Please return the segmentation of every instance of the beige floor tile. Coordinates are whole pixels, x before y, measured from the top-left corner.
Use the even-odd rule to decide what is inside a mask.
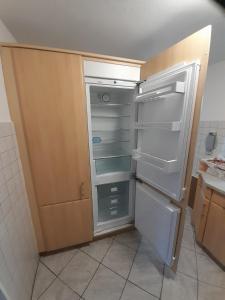
[[[53,271],[57,276],[72,258],[74,255],[78,253],[78,250],[68,250],[70,251],[61,252],[53,255],[49,255],[44,257],[41,257],[41,261],[52,271]]]
[[[180,273],[175,274],[177,275],[172,274],[172,272],[167,269],[166,269],[164,278],[161,299],[164,300],[197,300],[197,280]]]
[[[113,272],[105,267],[101,265],[100,266],[89,286],[82,297],[87,300],[119,300],[123,290],[125,284],[125,280],[118,275]]]
[[[34,287],[33,291],[32,300],[36,300],[50,285],[56,277],[53,273],[48,270],[42,263],[39,263],[39,264],[36,276]]]
[[[207,256],[205,255],[201,255],[197,254],[198,275],[198,279],[203,282],[211,284],[220,287],[224,287],[225,289],[225,272],[211,259]]]
[[[136,256],[129,276],[129,280],[148,292],[157,297],[161,296],[160,295],[162,285],[163,273],[163,264],[159,263],[159,262],[152,253],[141,249],[142,250],[139,250]]]
[[[78,300],[81,298],[76,294],[69,288],[57,278],[44,293],[39,299],[42,300]]]
[[[203,250],[205,249],[201,248],[196,242],[195,246],[197,255],[198,254],[205,255],[207,256],[207,253]]]
[[[195,251],[190,250],[183,247],[181,249],[178,265],[178,271],[183,273],[184,274],[197,278],[197,268],[196,255]]]
[[[91,258],[86,254],[82,252],[79,252],[79,253],[75,255],[66,267],[59,276],[62,281],[63,281],[69,286],[76,292],[81,296],[83,292],[87,286],[95,272],[96,271],[99,264],[95,260]]]
[[[206,283],[199,282],[198,289],[198,300],[224,300],[225,298],[225,289],[206,284]]]
[[[140,289],[136,286],[129,282],[127,282],[124,290],[123,293],[121,300],[154,300],[159,299],[155,297],[144,291]]]
[[[108,267],[112,270],[124,277],[127,278],[128,275],[135,255],[136,251],[122,244],[118,243],[114,241],[103,261],[103,264]]]
[[[184,229],[182,241],[182,246],[188,249],[195,251],[195,244],[193,231],[185,229]]]
[[[188,230],[192,230],[193,232],[193,226],[191,224],[191,217],[190,216],[186,214],[185,219],[185,221],[184,228]]]
[[[116,235],[116,241],[120,243],[124,244],[129,247],[135,250],[138,248],[141,238],[141,237],[137,230],[132,230],[118,235],[117,237]]]
[[[81,248],[82,252],[83,251],[100,262],[101,262],[104,256],[108,250],[112,243],[113,238],[104,238],[106,239],[99,240],[91,243],[87,246]]]

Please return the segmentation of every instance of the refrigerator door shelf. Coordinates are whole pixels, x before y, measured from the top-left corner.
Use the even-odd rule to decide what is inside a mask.
[[[173,122],[144,122],[140,123],[136,122],[135,125],[135,129],[144,130],[144,129],[153,128],[164,130],[175,131],[180,131],[181,127],[181,122],[179,121],[175,121]]]
[[[138,95],[136,98],[135,102],[144,102],[156,100],[162,98],[163,96],[167,96],[174,93],[184,93],[185,91],[185,83],[180,81],[176,81],[169,84],[164,85],[159,88],[158,88],[147,90],[152,86],[145,83],[144,89],[143,87],[142,90],[142,94]]]
[[[140,152],[138,149],[134,149],[136,150],[133,150],[133,154],[132,158],[137,161],[141,161],[142,163],[149,164],[151,167],[156,168],[162,172],[165,173],[169,174],[172,173],[176,173],[178,170],[178,161],[176,160],[167,160],[156,157],[145,153]]]

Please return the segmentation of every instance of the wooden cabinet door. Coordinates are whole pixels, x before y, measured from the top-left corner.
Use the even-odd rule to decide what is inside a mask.
[[[90,178],[87,121],[82,72],[82,66],[81,57],[78,55],[31,49],[12,48],[12,55],[22,117],[33,178],[36,195],[39,206],[68,202],[81,199],[90,199]]]
[[[210,206],[209,212],[207,220],[207,223],[203,240],[203,245],[211,252],[213,256],[219,260],[224,266],[225,264],[225,208],[222,207],[212,202]]]
[[[205,189],[203,185],[201,177],[198,179],[198,183],[196,193],[195,202],[193,211],[192,216],[192,221],[195,228],[196,235],[196,239],[198,242],[202,242],[203,237],[205,229],[206,223],[209,207],[210,202],[205,196],[205,192],[204,194]]]
[[[198,219],[199,219],[201,213],[201,209],[202,205],[200,202],[201,199],[200,198],[201,191],[202,185],[202,180],[200,176],[198,179],[196,191],[195,195],[194,206],[192,212],[192,223],[195,228],[196,228],[196,224]]]
[[[45,206],[40,208],[40,216],[43,230],[44,234],[44,239],[46,247],[45,251],[49,251],[79,244],[90,241],[93,235],[92,230],[92,218],[90,198],[81,200],[70,202],[53,205]]]
[[[196,224],[195,228],[196,232],[196,240],[201,243],[204,235],[206,224],[209,208],[209,203],[210,203],[208,199],[204,198],[202,198],[201,203],[202,201],[202,205],[200,213],[197,220],[196,219]],[[202,195],[199,197],[203,197]]]

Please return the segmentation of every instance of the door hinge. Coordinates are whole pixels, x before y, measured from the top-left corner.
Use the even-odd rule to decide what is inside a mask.
[[[143,180],[142,180],[139,178],[135,176],[135,180],[139,183],[143,184]]]
[[[144,83],[145,82],[147,81],[145,80],[139,80],[141,81],[137,81],[136,84],[139,88],[140,84]]]

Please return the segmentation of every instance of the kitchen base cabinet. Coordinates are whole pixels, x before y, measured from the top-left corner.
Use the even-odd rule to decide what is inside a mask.
[[[203,246],[208,249],[211,254],[220,262],[224,265],[225,265],[225,208],[222,207],[212,202],[210,208],[207,220],[203,242]]]
[[[44,239],[46,247],[46,251],[50,251],[91,241],[93,236],[92,219],[92,211],[90,199],[82,199],[82,200],[46,206],[40,208],[40,216],[44,235]]]
[[[201,242],[203,238],[205,230],[206,222],[207,222],[207,218],[209,207],[209,200],[205,199],[204,198],[201,214],[199,220],[197,223],[198,225],[195,227],[197,228],[196,235],[196,240],[199,242]]]
[[[201,245],[221,264],[225,267],[225,196],[213,189],[213,185],[210,185],[210,189],[207,185],[207,180],[210,180],[210,175],[204,175],[204,173],[199,176],[196,194],[194,207],[192,215],[192,223],[195,228],[196,238],[197,242]],[[213,182],[215,182],[215,177],[211,175]]]

